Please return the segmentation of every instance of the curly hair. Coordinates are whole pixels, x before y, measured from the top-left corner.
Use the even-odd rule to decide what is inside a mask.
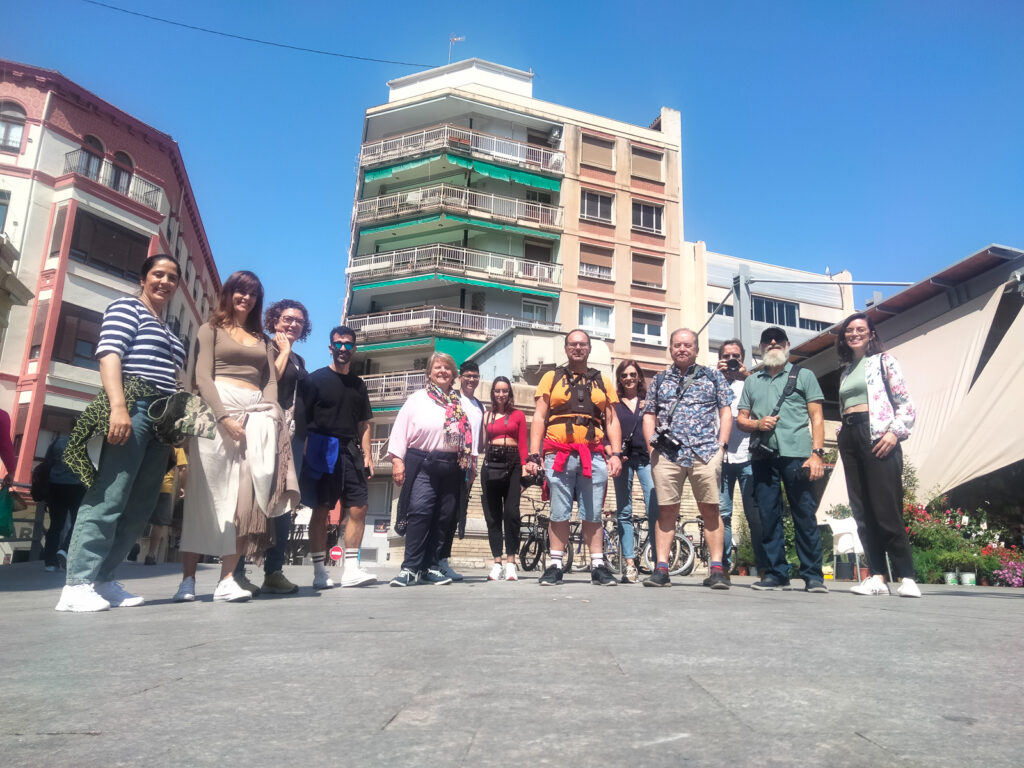
[[[282,299],[270,305],[266,310],[264,317],[264,324],[268,332],[273,335],[276,330],[276,326],[279,319],[284,310],[289,309],[297,309],[303,314],[303,330],[296,340],[303,341],[310,335],[312,328],[308,311],[302,303],[294,300],[286,299]]]

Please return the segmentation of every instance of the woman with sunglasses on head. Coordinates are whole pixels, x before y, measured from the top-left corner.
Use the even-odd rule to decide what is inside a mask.
[[[644,376],[638,364],[632,360],[624,360],[616,367],[616,388],[619,400],[614,406],[621,427],[623,462],[623,470],[614,480],[617,509],[617,527],[621,541],[622,555],[626,562],[623,583],[635,583],[639,576],[635,562],[635,546],[632,504],[633,479],[634,473],[641,483],[650,532],[653,533],[658,510],[650,464],[650,457],[647,443],[644,439],[642,428],[642,414],[647,390]]]
[[[222,558],[220,579],[212,597],[215,601],[236,602],[249,600],[253,594],[238,583],[233,574],[241,556],[261,559],[272,538],[273,525],[268,525],[268,518],[283,513],[287,505],[297,500],[297,485],[292,464],[290,439],[277,398],[277,377],[274,352],[262,329],[263,286],[255,274],[243,269],[230,275],[222,287],[219,302],[208,323],[201,326],[197,335],[196,379],[199,393],[219,422],[213,439],[191,439],[189,488],[185,499],[181,542],[183,579],[173,601],[186,603],[195,599],[195,576],[200,553]]]
[[[494,562],[487,580],[517,581],[516,557],[520,543],[521,520],[520,515],[520,501],[522,468],[527,459],[528,437],[524,412],[514,407],[514,397],[509,379],[499,375],[493,381],[490,392],[491,409],[485,417],[484,427],[486,444],[481,478],[483,509],[488,531],[489,544]],[[504,567],[502,563],[503,542],[505,556]]]
[[[177,391],[177,374],[184,365],[185,351],[179,339],[164,325],[163,316],[180,282],[179,262],[167,255],[159,254],[145,259],[140,270],[141,296],[116,299],[105,311],[95,354],[100,363],[101,392],[78,419],[63,457],[66,464],[88,488],[81,504],[68,552],[66,585],[56,607],[57,611],[90,612],[144,604],[144,598],[128,593],[113,577],[115,567],[124,559],[147,524],[167,468],[170,446],[157,441],[148,409],[154,399]],[[86,441],[95,434],[105,434],[98,470],[94,471],[86,451]]]
[[[843,462],[850,504],[868,563],[870,576],[850,590],[858,595],[890,595],[886,579],[888,554],[893,577],[901,581],[897,591],[901,597],[920,597],[921,593],[914,580],[915,572],[911,550],[903,519],[902,452],[900,442],[908,438],[914,425],[916,413],[898,362],[887,353],[871,319],[865,313],[854,313],[840,325],[836,345],[839,360],[846,365],[841,373],[839,392],[842,425],[838,437],[838,449]]]

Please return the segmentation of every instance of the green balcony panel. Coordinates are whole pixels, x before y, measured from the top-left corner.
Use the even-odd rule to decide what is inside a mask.
[[[446,154],[441,154],[409,161],[395,165],[366,171],[364,175],[364,182],[368,183],[391,177],[395,174],[426,165],[436,160],[440,160],[456,166],[468,169],[487,177],[519,184],[533,188],[557,192],[561,189],[559,181],[525,171],[513,169],[478,160],[474,160]]]
[[[483,346],[487,342],[444,338],[435,338],[434,351],[450,354],[455,360],[457,365],[461,365],[467,358]]]
[[[445,283],[455,283],[514,292],[550,298],[557,298],[560,293],[515,285],[504,285],[494,282],[431,273],[429,274],[363,284],[358,284],[351,287],[352,291],[359,291],[413,283],[437,279]]]
[[[455,223],[475,228],[486,229],[491,229],[526,235],[532,237],[558,241],[561,235],[540,230],[480,220],[476,220],[447,214],[438,214],[407,221],[359,230],[360,237],[377,233],[392,231],[396,229],[421,225],[442,221]]]

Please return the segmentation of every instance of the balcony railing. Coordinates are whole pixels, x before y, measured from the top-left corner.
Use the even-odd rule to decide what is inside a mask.
[[[387,438],[375,439],[371,440],[371,452],[374,463],[376,467],[384,467],[391,468],[392,462],[386,458],[386,450],[388,442]]]
[[[140,177],[136,174],[81,148],[65,155],[64,173],[75,173],[86,177],[154,210],[160,210],[162,191],[160,187]]]
[[[377,402],[404,401],[408,396],[425,387],[426,383],[426,374],[422,371],[401,371],[382,374],[373,374],[361,376],[366,386],[370,401]]]
[[[481,154],[502,162],[560,174],[564,173],[565,163],[565,152],[558,150],[553,150],[510,139],[448,125],[443,125],[364,144],[361,149],[360,160],[361,167],[395,160],[433,150],[450,149]]]
[[[489,339],[512,327],[532,328],[556,331],[560,329],[559,324],[535,321],[508,316],[491,315],[459,309],[427,306],[349,317],[346,324],[358,334],[360,342],[379,341],[391,338],[415,336],[427,334],[459,337],[468,334]]]
[[[446,184],[441,184],[358,201],[355,220],[362,224],[438,210],[448,210],[458,212],[480,212],[488,214],[495,218],[510,221],[525,221],[548,227],[562,228],[563,209],[557,206],[524,200],[504,197]]]
[[[487,279],[505,282],[528,282],[554,287],[561,286],[562,268],[560,264],[535,261],[454,246],[435,244],[356,257],[346,271],[351,282],[358,282],[434,272],[458,274],[478,273]]]

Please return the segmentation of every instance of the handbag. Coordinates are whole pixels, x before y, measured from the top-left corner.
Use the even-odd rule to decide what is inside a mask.
[[[157,398],[148,407],[147,413],[152,422],[156,439],[163,444],[179,447],[191,436],[212,439],[216,431],[217,421],[211,408],[199,396],[186,392],[177,392],[171,395]]]
[[[757,460],[767,460],[775,458],[779,455],[778,449],[772,447],[767,443],[774,429],[766,432],[758,430],[751,434],[748,445],[749,453]],[[797,378],[801,369],[799,366],[793,365],[784,388],[773,410],[768,416],[772,417],[777,416],[785,399],[796,389]]]
[[[12,537],[15,532],[13,520],[14,500],[8,487],[4,487],[0,492],[0,537]]]
[[[483,465],[482,478],[484,483],[504,483],[510,480],[512,472],[512,467],[508,460],[507,453],[502,446],[492,444],[487,429],[488,424],[485,423],[484,432],[486,439],[485,456]],[[490,419],[489,424],[494,424],[495,416],[493,411],[489,413]],[[506,414],[505,419],[507,424],[510,415]]]

